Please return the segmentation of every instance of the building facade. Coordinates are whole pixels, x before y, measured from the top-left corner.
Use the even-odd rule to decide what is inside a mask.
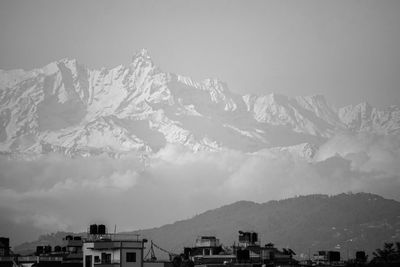
[[[83,267],[118,267],[116,266],[125,267],[143,267],[143,252],[144,246],[142,240],[118,240],[118,238],[106,239],[102,238],[102,239],[85,240],[83,244]]]

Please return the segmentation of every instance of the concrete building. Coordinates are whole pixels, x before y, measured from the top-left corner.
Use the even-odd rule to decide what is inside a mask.
[[[173,266],[172,262],[168,261],[144,261],[144,267],[173,267]]]
[[[256,232],[249,232],[239,231],[239,246],[243,247],[252,246],[256,246],[260,245],[258,238],[258,233]]]
[[[215,236],[201,236],[196,239],[196,243],[195,246],[198,247],[216,247],[220,246],[219,241]]]
[[[188,247],[184,248],[184,255],[189,259],[193,261],[196,265],[210,263],[217,263],[232,262],[236,256],[230,255],[226,255],[219,241],[215,236],[201,236],[196,239],[195,247],[189,248]]]
[[[83,267],[118,267],[116,266],[125,267],[143,267],[143,256],[144,242],[141,240],[124,239],[118,238],[118,235],[109,235],[106,237],[102,236],[101,238],[89,238],[83,242]]]
[[[316,254],[313,256],[313,260],[316,264],[321,265],[333,264],[340,265],[341,262],[340,257],[340,252],[338,251],[318,251],[318,254]]]
[[[5,237],[0,237],[0,257],[9,256],[10,254],[10,245],[9,238]]]

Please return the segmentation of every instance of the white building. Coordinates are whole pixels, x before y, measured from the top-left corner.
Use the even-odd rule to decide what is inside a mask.
[[[118,267],[116,266],[125,267],[143,267],[143,254],[144,244],[142,240],[117,240],[119,239],[114,237],[110,238],[89,239],[84,241],[83,246],[83,267]]]
[[[221,244],[219,244],[219,239],[213,236],[201,236],[196,239],[196,247],[217,247]]]

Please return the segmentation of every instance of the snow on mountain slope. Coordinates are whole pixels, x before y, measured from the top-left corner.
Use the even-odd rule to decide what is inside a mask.
[[[319,95],[293,98],[273,93],[273,94],[262,96],[245,95],[243,98],[247,106],[248,111],[253,112],[255,119],[259,122],[275,125],[289,125],[295,132],[306,133],[317,136],[328,137],[338,128],[344,128],[333,108],[328,105],[324,97]]]
[[[308,143],[303,143],[298,145],[283,147],[275,147],[270,149],[272,152],[289,153],[289,154],[311,162],[318,149],[315,145]]]
[[[353,105],[344,107],[340,109],[338,113],[340,118],[347,126],[350,130],[357,131],[363,131],[379,133],[387,134],[389,133],[396,134],[400,133],[400,107],[396,106],[391,106],[383,110],[378,109],[373,107],[367,103],[361,103],[354,106]]]
[[[323,96],[289,97],[277,94],[272,94],[261,96],[249,95],[241,96],[230,91],[226,84],[216,79],[207,79],[200,82],[194,81],[190,78],[165,72],[156,67],[146,50],[142,50],[134,56],[129,66],[120,66],[110,69],[91,70],[80,64],[76,60],[64,59],[49,64],[41,68],[29,71],[18,70],[0,71],[0,151],[4,154],[15,155],[32,155],[56,151],[60,151],[71,156],[104,153],[116,154],[134,151],[149,153],[159,150],[167,143],[180,143],[194,150],[217,150],[224,147],[250,152],[270,147],[295,146],[304,143],[318,144],[332,136],[337,132],[350,131],[369,131],[385,134],[398,134],[400,125],[400,110],[396,105],[381,111],[364,104],[342,108],[337,111],[328,104]],[[311,156],[310,152],[302,153],[307,157]],[[296,151],[305,149],[296,147]]]

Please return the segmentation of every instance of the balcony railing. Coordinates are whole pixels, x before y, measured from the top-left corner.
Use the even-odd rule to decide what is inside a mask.
[[[135,234],[122,234],[120,233],[116,234],[112,234],[108,233],[110,234],[98,235],[94,235],[88,234],[86,239],[84,240],[87,241],[96,241],[100,240],[119,241],[130,241],[143,242],[143,240],[139,238],[139,235]]]
[[[15,257],[11,256],[0,256],[0,262],[4,262],[13,261]]]
[[[102,261],[104,262],[99,261],[101,262],[96,262],[95,261],[94,266],[99,267],[113,267],[120,266],[120,261],[114,260],[109,262]]]

